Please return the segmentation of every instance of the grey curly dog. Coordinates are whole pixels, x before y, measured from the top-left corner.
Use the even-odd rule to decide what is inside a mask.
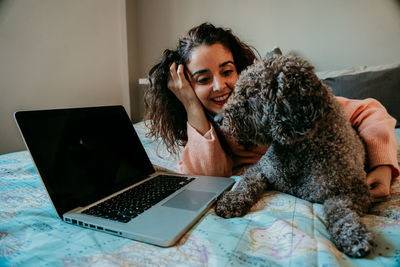
[[[259,60],[242,72],[236,85],[232,97],[215,119],[221,131],[232,136],[242,143],[257,145],[271,145],[260,161],[246,170],[236,187],[222,195],[217,202],[215,210],[218,215],[227,218],[245,215],[260,198],[267,189],[277,190],[313,202],[322,203],[329,233],[337,248],[352,257],[361,257],[367,254],[373,241],[373,235],[361,221],[360,216],[367,212],[371,204],[369,189],[366,183],[365,160],[366,156],[365,149],[361,140],[346,117],[342,108],[333,95],[330,88],[317,78],[313,66],[298,56],[279,56]]]

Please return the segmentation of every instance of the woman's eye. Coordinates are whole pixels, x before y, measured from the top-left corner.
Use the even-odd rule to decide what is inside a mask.
[[[226,70],[224,71],[223,72],[224,77],[225,76],[229,76],[233,71],[234,70]]]
[[[209,80],[209,78],[201,78],[196,81],[201,84],[206,84]]]

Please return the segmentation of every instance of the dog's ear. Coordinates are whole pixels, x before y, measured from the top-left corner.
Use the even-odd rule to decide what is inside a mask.
[[[289,144],[301,139],[311,134],[316,127],[316,123],[322,118],[324,107],[322,106],[325,101],[322,100],[324,89],[322,84],[314,74],[307,73],[306,75],[301,75],[282,72],[277,76],[277,83],[276,100],[274,104],[271,121],[271,130],[273,139],[283,144]]]

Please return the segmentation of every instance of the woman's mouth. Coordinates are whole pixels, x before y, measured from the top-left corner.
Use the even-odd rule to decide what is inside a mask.
[[[212,98],[212,100],[215,104],[220,105],[224,105],[228,100],[231,94],[232,93],[229,93],[225,94],[221,96],[214,98]]]

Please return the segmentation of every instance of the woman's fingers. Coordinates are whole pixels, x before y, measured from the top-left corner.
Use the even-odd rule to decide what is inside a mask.
[[[391,177],[391,168],[387,166],[379,166],[367,174],[367,184],[368,184],[370,188],[370,192],[373,199],[373,202],[377,202],[386,200],[390,197]]]
[[[176,64],[175,62],[171,64],[170,69],[170,76],[174,82],[175,81],[176,81],[178,77],[178,76],[176,72]]]
[[[177,72],[179,79],[182,83],[183,84],[186,80],[184,73],[184,66],[181,64],[180,64],[177,69]]]
[[[175,62],[171,64],[170,69],[168,83],[168,88],[174,92],[178,89],[178,82],[179,84],[178,78],[179,80],[176,70],[176,64]]]
[[[190,84],[187,80],[184,73],[184,66],[181,64],[177,67],[175,62],[171,64],[169,77],[168,86],[169,89],[174,91],[184,89],[190,86]]]

